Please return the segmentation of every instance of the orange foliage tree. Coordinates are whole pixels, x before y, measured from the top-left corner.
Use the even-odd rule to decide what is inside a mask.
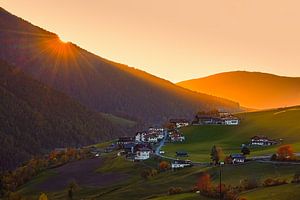
[[[159,168],[161,170],[166,170],[170,168],[170,164],[168,162],[164,161],[162,161],[161,163],[160,161]]]
[[[282,145],[284,146],[280,146],[277,151],[277,157],[278,155],[277,159],[280,160],[291,160],[295,159],[295,156],[294,151],[291,145]]]
[[[206,194],[210,193],[212,189],[212,185],[211,176],[207,173],[203,173],[200,177],[197,184],[197,187],[200,192]]]

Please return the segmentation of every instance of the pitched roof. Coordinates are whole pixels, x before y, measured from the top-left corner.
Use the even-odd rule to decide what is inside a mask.
[[[245,156],[241,154],[231,154],[230,157],[234,159],[234,158],[239,159],[245,159]]]

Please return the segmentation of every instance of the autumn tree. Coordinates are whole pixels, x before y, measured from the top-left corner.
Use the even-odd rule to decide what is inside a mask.
[[[166,170],[170,168],[170,166],[169,162],[165,161],[161,161],[159,165],[159,169],[162,171]]]
[[[293,160],[295,157],[294,151],[291,145],[282,145],[284,146],[280,146],[277,151],[277,159],[280,160]]]
[[[216,147],[215,144],[212,148],[211,152],[210,156],[211,154],[211,159],[214,164],[217,165],[220,161],[223,154],[222,148],[220,147]]]
[[[199,178],[198,182],[197,183],[197,187],[200,192],[206,194],[210,193],[212,190],[212,183],[211,176],[207,173],[203,173]]]

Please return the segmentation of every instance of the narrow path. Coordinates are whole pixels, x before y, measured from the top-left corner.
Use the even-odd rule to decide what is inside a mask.
[[[166,138],[167,140],[168,132],[166,131],[164,131],[164,137],[160,142],[158,146],[155,151],[155,155],[160,157],[163,158],[173,161],[174,160],[178,160],[177,158],[165,156],[160,154],[161,147],[162,148],[165,144]],[[211,164],[208,162],[194,162],[192,161],[193,164],[199,166],[207,166]]]

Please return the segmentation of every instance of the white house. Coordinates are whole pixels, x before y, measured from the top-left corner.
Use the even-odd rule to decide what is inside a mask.
[[[245,161],[245,156],[241,154],[234,154],[230,155],[230,156],[232,160],[233,165],[234,164],[239,163],[244,163]]]
[[[237,118],[225,118],[224,120],[224,124],[227,125],[239,125],[239,119]]]
[[[138,148],[140,149],[136,150],[135,158],[133,159],[138,160],[145,160],[150,158],[151,149],[144,147],[142,148]]]
[[[162,132],[165,130],[162,128],[156,128],[150,127],[148,131],[151,132]]]
[[[189,122],[187,120],[183,119],[170,119],[170,123],[175,124],[176,128],[179,128],[184,127],[189,125]]]
[[[157,143],[158,141],[158,137],[154,134],[150,135],[145,136],[145,141],[149,142],[150,143]]]
[[[158,132],[157,135],[158,140],[162,140],[163,139],[165,134],[164,134],[163,130],[162,132]]]
[[[172,169],[176,169],[188,167],[191,167],[192,165],[191,161],[187,160],[186,161],[184,160],[174,160],[173,162],[172,160],[171,167]]]
[[[135,136],[135,141],[138,142],[145,142],[145,136],[148,134],[145,132],[137,132]]]
[[[170,136],[171,137],[171,141],[174,142],[181,142],[185,141],[185,136],[182,135],[177,133],[175,133]]]

